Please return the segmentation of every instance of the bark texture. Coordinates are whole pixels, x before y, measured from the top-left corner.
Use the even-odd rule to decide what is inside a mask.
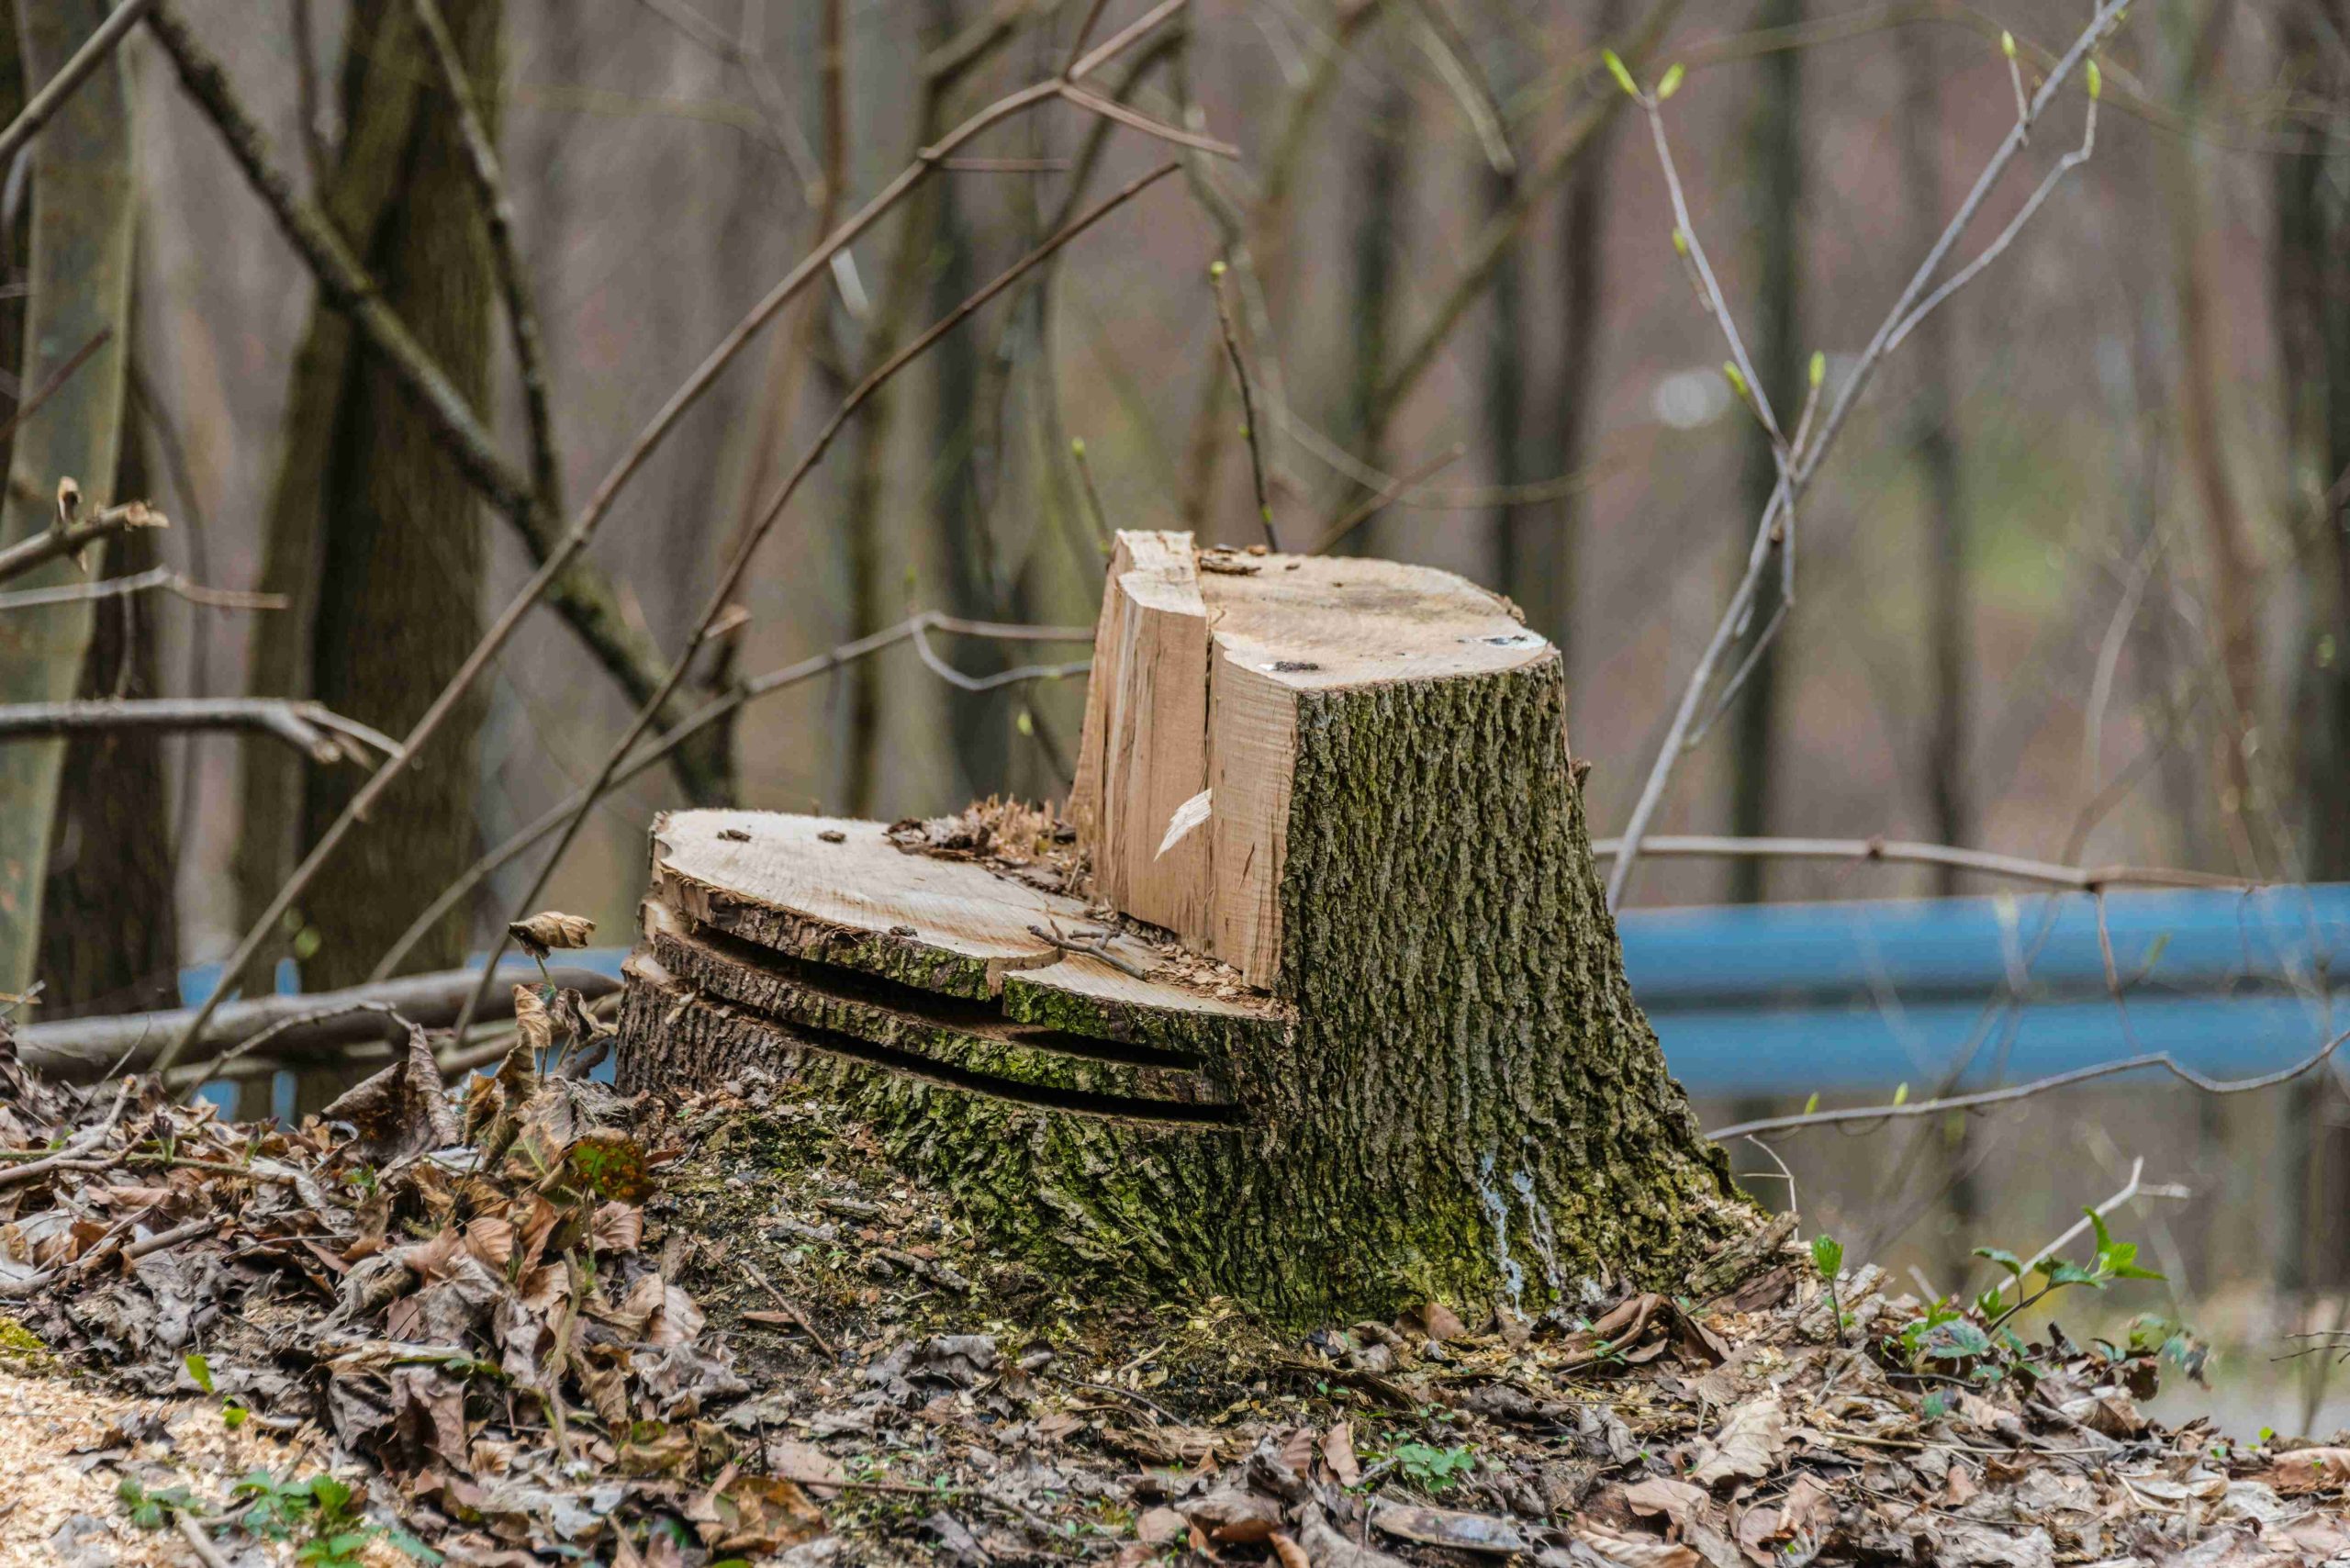
[[[1282,938],[1276,1012],[1241,1019],[1127,1006],[1058,977],[1089,962],[1045,951],[1013,960],[931,961],[914,924],[861,935],[659,872],[655,893],[680,924],[656,922],[635,959],[621,1022],[623,1087],[712,1082],[755,1065],[848,1102],[898,1159],[951,1189],[971,1219],[1012,1249],[1070,1273],[1159,1290],[1226,1293],[1292,1324],[1393,1312],[1429,1298],[1521,1311],[1570,1310],[1621,1284],[1679,1286],[1707,1256],[1758,1223],[1702,1134],[1628,989],[1563,744],[1563,678],[1553,649],[1513,669],[1301,693],[1280,901]],[[978,1078],[1014,1079],[1018,1092],[937,1071],[941,1060]],[[1083,1103],[1037,1088],[1110,1095]]]
[[[19,384],[28,397],[103,332],[112,335],[16,430],[0,510],[0,543],[14,543],[51,525],[60,479],[77,480],[86,512],[111,504],[123,407],[134,212],[131,108],[119,51],[83,82],[25,154],[30,171],[29,232]],[[23,992],[35,978],[42,891],[65,760],[64,742],[51,739],[0,746],[0,991]],[[58,701],[73,697],[93,626],[89,602],[17,610],[0,629],[0,701]],[[23,81],[46,84],[106,17],[104,0],[33,0],[14,8]],[[82,581],[83,568],[72,560],[57,560],[15,581],[17,589]]]
[[[265,579],[299,598],[274,632],[302,642],[264,644],[257,675],[397,735],[407,731],[476,642],[487,542],[476,493],[397,386],[321,302],[298,365]],[[351,131],[330,204],[392,307],[473,404],[487,400],[494,287],[484,228],[453,106],[418,85],[433,78],[406,0],[371,0],[354,11],[343,89]],[[305,985],[314,989],[358,982],[435,890],[459,874],[471,856],[477,696],[321,879],[338,896],[306,914]],[[363,781],[355,769],[300,767],[291,800],[273,763],[249,760],[248,844],[240,879],[249,899],[273,895],[290,856],[326,828]],[[500,0],[464,0],[442,7],[486,117],[495,115]],[[455,913],[409,954],[410,968],[445,969],[464,957],[464,916]]]

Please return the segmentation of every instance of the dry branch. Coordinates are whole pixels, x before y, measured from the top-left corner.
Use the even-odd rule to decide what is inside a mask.
[[[2009,879],[2088,892],[2123,887],[2250,889],[2260,885],[2239,879],[2185,869],[2112,865],[2091,867],[2070,866],[1942,845],[1874,837],[1863,839],[1695,835],[1651,835],[1641,846],[1641,854],[1663,857],[1774,858],[1841,861],[1854,860],[1947,867]],[[1595,857],[1611,858],[1620,853],[1622,839],[1596,839],[1592,846]]]
[[[242,972],[342,841],[387,790],[407,761],[416,756],[507,643],[528,612],[585,549],[618,497],[690,408],[759,331],[842,252],[957,149],[990,127],[1054,97],[1065,80],[1082,76],[1136,43],[1181,9],[1185,0],[1166,0],[1079,62],[1067,77],[1033,84],[988,105],[932,145],[789,271],[669,397],[605,477],[538,570],[500,613],[466,661],[411,728],[400,756],[381,769],[353,796],[241,938],[229,961],[229,972]],[[199,1030],[215,1002],[208,1002],[191,1022],[187,1034],[162,1054],[168,1066]]]
[[[574,840],[593,804],[656,715],[660,707],[710,636],[711,627],[730,603],[760,543],[780,518],[801,485],[858,409],[892,378],[982,307],[1032,270],[1156,183],[1178,170],[1171,162],[1136,178],[1038,245],[869,373],[845,398],[753,525],[744,534],[703,608],[663,690],[639,711],[621,740],[608,751],[577,809],[569,816],[553,850],[532,879],[511,918],[518,921],[539,896],[546,879]],[[502,934],[484,969],[476,999],[487,991],[506,942]],[[472,1016],[471,1007],[460,1019],[460,1032]]]
[[[2129,1072],[2159,1069],[2207,1095],[2231,1095],[2255,1092],[2290,1081],[2328,1060],[2350,1036],[2346,1032],[2335,1035],[2310,1055],[2277,1071],[2237,1080],[2214,1080],[2186,1067],[2168,1052],[2145,1054],[2098,1064],[2000,1089],[1889,1104],[1809,1112],[1753,1120],[1710,1130],[1707,1136],[1717,1142],[1769,1132],[1821,1126],[1905,1120],[2018,1102],[2076,1085]]]
[[[444,1027],[457,1015],[476,977],[472,970],[451,970],[407,977],[332,992],[268,996],[222,1003],[207,1021],[198,1044],[210,1048],[232,1047],[268,1029],[284,1027],[270,1042],[273,1055],[304,1058],[328,1055],[352,1043],[375,1040],[384,1034],[383,1007],[423,1027]],[[57,1079],[80,1082],[102,1075],[112,1063],[162,1071],[160,1055],[197,1016],[195,1009],[69,1020],[19,1028],[15,1036],[19,1058],[31,1070]],[[590,970],[563,967],[549,970],[552,981],[594,999],[616,989],[615,980]]]
[[[130,576],[44,588],[0,593],[0,612],[48,605],[127,597],[151,590],[162,590],[200,607],[242,610],[283,610],[287,600],[280,594],[207,588],[168,567],[158,567]]]
[[[364,756],[348,742],[356,741],[395,760],[401,755],[398,743],[370,727],[309,701],[265,698],[185,698],[137,700],[93,699],[57,702],[0,705],[0,740],[129,730],[246,730],[269,734],[304,751],[322,766]]]
[[[103,540],[136,528],[169,526],[164,516],[138,500],[107,509],[86,521],[71,521],[68,508],[62,499],[58,522],[48,530],[0,550],[0,583],[11,580],[62,556],[74,554]]]
[[[1757,525],[1744,574],[1692,674],[1628,823],[1608,884],[1609,905],[1618,905],[1679,756],[1691,745],[1691,729],[1725,654],[1746,631],[1774,546],[1791,546],[1793,510],[1891,346],[1917,321],[1929,286],[2028,139],[2030,128],[2127,8],[2127,0],[2099,0],[2087,25],[2054,65],[1884,318],[1852,371],[1841,385],[1817,435],[1796,450],[1781,436],[1704,257],[1663,135],[1657,93],[1637,94],[1649,114],[1681,236],[1700,273],[1707,302],[1729,338],[1751,405],[1773,438],[1779,463],[1779,481]],[[2091,63],[2088,129],[2080,156],[2065,159],[2037,190],[2026,211],[2035,211],[2056,179],[2084,158],[2093,144],[2097,79]],[[1951,287],[1981,271],[1979,263],[1934,293],[1933,305],[1950,297]],[[1986,253],[1985,261],[2004,250],[2020,225],[2010,225]],[[1757,641],[1765,644],[1780,623],[1775,616]]]
[[[121,0],[91,36],[46,84],[28,101],[14,121],[0,132],[0,167],[4,169],[151,9],[157,0]]]

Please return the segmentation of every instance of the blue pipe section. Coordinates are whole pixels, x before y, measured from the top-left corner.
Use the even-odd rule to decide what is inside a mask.
[[[2350,1022],[2350,883],[2264,890],[2114,892],[2106,897],[2101,941],[2097,900],[2084,893],[2031,892],[1979,898],[1634,909],[1617,918],[1631,986],[1657,1030],[1672,1070],[1693,1093],[1709,1096],[1882,1092],[1906,1082],[1921,1091],[1951,1075],[1970,1087],[2036,1078],[2134,1056],[2167,1051],[2192,1070],[2220,1078],[2267,1073],[2304,1058]],[[625,948],[565,952],[562,962],[617,976]],[[181,987],[191,1006],[218,980],[217,964],[185,971]],[[290,963],[277,974],[281,991],[299,988]],[[2108,946],[2121,1002],[2109,982]]]

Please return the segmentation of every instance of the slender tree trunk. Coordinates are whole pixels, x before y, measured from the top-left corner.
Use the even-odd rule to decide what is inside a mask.
[[[1802,51],[1787,49],[1763,57],[1760,96],[1750,129],[1747,205],[1759,249],[1752,359],[1775,412],[1791,421],[1803,390],[1798,242],[1802,193],[1801,119]],[[1731,833],[1759,836],[1773,831],[1779,714],[1778,674],[1786,644],[1784,638],[1756,661],[1733,717]],[[1738,528],[1741,550],[1776,486],[1776,466],[1769,442],[1758,426],[1749,436]],[[1766,861],[1743,857],[1731,863],[1730,895],[1735,902],[1760,902],[1765,895]],[[1793,27],[1804,17],[1803,0],[1763,0],[1754,24],[1762,29]],[[1773,573],[1754,610],[1758,633],[1778,607],[1776,573]]]
[[[1968,776],[1972,593],[1968,569],[1968,526],[1951,386],[1953,347],[1948,312],[1934,312],[1919,323],[1918,351],[1909,358],[1919,378],[1911,413],[1911,446],[1924,489],[1926,548],[1920,554],[1925,572],[1928,710],[1923,771],[1930,805],[1932,839],[1964,846],[1975,837],[1975,807]],[[1940,155],[1942,127],[1930,32],[1915,28],[1897,30],[1907,101],[1899,119],[1904,183],[1912,249],[1923,253],[1946,220]],[[1957,891],[1957,870],[1943,867],[1937,871],[1936,890],[1944,897]]]
[[[475,644],[487,543],[475,494],[392,380],[362,352],[344,353],[317,482],[322,518],[309,655],[312,693],[333,708],[391,733],[405,733]],[[389,188],[364,256],[389,302],[476,407],[487,400],[494,292],[484,230],[453,112],[438,95],[419,94],[407,134],[381,148],[356,143],[344,148],[345,165],[364,151],[392,159],[389,170],[351,177]],[[481,705],[476,698],[321,877],[322,902],[304,912],[305,985],[317,990],[357,982],[435,891],[462,870],[473,852],[474,756]],[[400,81],[421,68],[405,0],[367,0],[355,10],[344,85],[347,121],[356,127],[368,119],[375,93],[409,91]],[[495,135],[501,0],[442,0],[449,25]],[[335,818],[362,781],[355,768],[311,769],[303,788],[302,833],[306,844]],[[410,968],[446,968],[463,959],[467,932],[459,912],[413,949]],[[364,42],[388,34],[408,47],[367,56]]]
[[[1583,153],[1564,190],[1561,212],[1558,287],[1561,311],[1561,345],[1554,398],[1553,450],[1549,473],[1572,476],[1589,463],[1597,420],[1599,351],[1605,273],[1605,200],[1609,145],[1617,132],[1611,121]],[[1527,586],[1524,597],[1512,593],[1528,610],[1529,624],[1555,643],[1572,670],[1574,603],[1580,536],[1589,512],[1583,496],[1571,493],[1544,507],[1532,528],[1520,511],[1519,564],[1512,568]],[[1590,37],[1613,38],[1623,30],[1627,0],[1600,0],[1591,19]]]
[[[51,525],[61,479],[77,480],[85,510],[111,503],[125,393],[134,207],[131,112],[124,63],[118,51],[80,85],[32,144],[25,325],[18,364],[20,384],[28,396],[101,333],[112,334],[15,432],[0,512],[0,543],[15,543]],[[56,739],[0,746],[0,992],[23,992],[37,977],[42,894],[65,761],[65,743]],[[81,678],[93,618],[87,601],[11,611],[0,646],[0,701],[68,700]],[[15,19],[22,83],[47,83],[111,9],[103,0],[39,0],[17,6]],[[79,580],[81,566],[61,559],[11,586],[31,588]]]
[[[179,1005],[175,862],[165,738],[159,731],[78,735],[68,741],[43,900],[39,965],[45,1017],[165,1009]],[[79,696],[140,699],[164,694],[158,672],[161,596],[149,593],[115,599],[95,606],[95,624],[77,689]],[[127,400],[114,495],[136,498],[151,493],[136,398]],[[161,564],[159,533],[143,530],[126,534],[108,550],[103,576],[119,578]]]
[[[1348,383],[1343,439],[1360,459],[1376,467],[1384,465],[1386,425],[1395,411],[1379,407],[1379,388],[1384,381],[1398,306],[1397,270],[1405,250],[1411,209],[1407,188],[1415,104],[1409,83],[1391,66],[1371,121],[1360,129],[1349,210],[1353,215],[1348,277]],[[1375,520],[1353,532],[1337,549],[1343,554],[1372,554],[1382,526]],[[1367,492],[1349,484],[1348,504]]]
[[[2293,758],[2300,799],[2300,876],[2330,882],[2350,879],[2350,806],[2341,784],[2350,774],[2350,151],[2336,138],[2323,137],[2273,162],[2277,227],[2272,257],[2273,298],[2291,477],[2284,532],[2294,550],[2304,606],[2291,691]],[[2306,1174],[2300,1187],[2302,1257],[2292,1270],[2304,1286],[2338,1290],[2350,1277],[2344,1215],[2350,1215],[2350,1137],[2342,1122],[2343,1092],[2330,1075],[2317,1075],[2296,1087],[2288,1116],[2307,1137]],[[2350,5],[2338,0],[2300,0],[2283,11],[2281,42],[2286,77],[2311,98],[2338,102],[2350,88]]]

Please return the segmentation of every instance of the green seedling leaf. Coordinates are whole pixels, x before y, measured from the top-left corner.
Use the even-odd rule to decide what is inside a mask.
[[[1684,64],[1675,62],[1668,67],[1657,87],[1657,96],[1660,102],[1670,99],[1679,88],[1685,75]]]
[[[199,1353],[191,1353],[184,1358],[184,1366],[192,1380],[201,1391],[208,1394],[215,1393],[215,1385],[207,1357]]]
[[[1627,95],[1638,99],[1639,95],[1637,86],[1628,70],[1618,55],[1612,49],[1603,50],[1603,60],[1606,68],[1617,84]]]
[[[1844,1249],[1841,1242],[1832,1238],[1824,1235],[1814,1238],[1810,1244],[1810,1255],[1816,1270],[1824,1279],[1834,1280],[1841,1271],[1844,1257]]]

